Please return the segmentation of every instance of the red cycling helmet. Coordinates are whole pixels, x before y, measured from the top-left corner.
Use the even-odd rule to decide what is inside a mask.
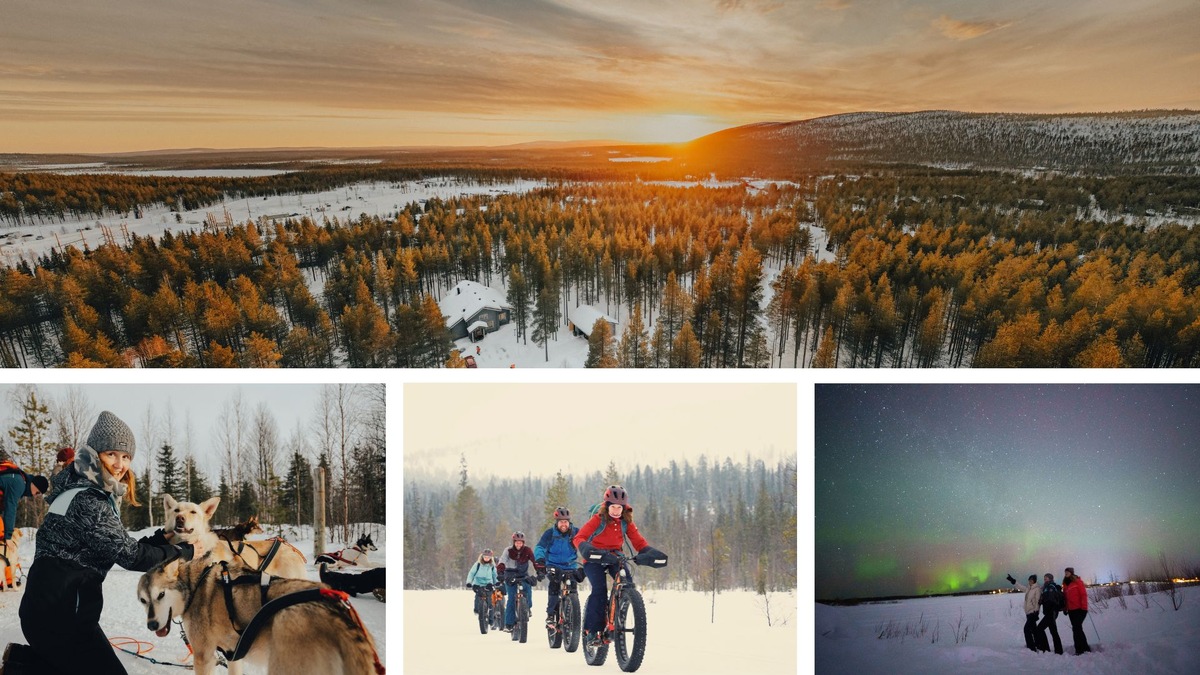
[[[630,508],[627,491],[622,486],[616,485],[612,485],[607,488],[602,499],[609,504],[618,504],[628,509]]]
[[[520,540],[524,542],[526,540],[525,533],[518,531],[513,533],[512,537],[512,541]]]
[[[561,506],[556,508],[553,514],[554,519],[557,520],[565,519],[570,520],[571,516],[569,509],[566,507]]]

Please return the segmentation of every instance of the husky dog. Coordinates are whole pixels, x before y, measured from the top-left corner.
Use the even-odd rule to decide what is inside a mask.
[[[0,591],[6,590],[13,590],[14,586],[20,586],[23,570],[19,560],[19,547],[23,534],[20,528],[14,530],[12,537],[6,542],[0,544],[0,579],[5,579],[7,583],[0,583]],[[10,573],[7,568],[12,569],[16,574]]]
[[[169,495],[163,495],[164,506],[168,515],[166,524],[182,542],[199,545],[200,550],[210,554],[215,561],[239,562],[257,570],[273,546],[278,548],[276,554],[263,571],[273,576],[301,579],[307,578],[305,558],[296,548],[287,543],[270,540],[240,541],[236,542],[219,539],[216,533],[211,530],[209,522],[220,501],[220,497],[213,497],[200,504],[189,502],[178,502]]]
[[[385,595],[381,592],[386,588],[386,568],[382,567],[367,569],[358,573],[343,573],[327,571],[327,563],[321,562],[319,569],[319,577],[321,581],[336,590],[342,591],[354,596],[360,593],[371,593],[383,603]]]
[[[214,529],[214,533],[221,539],[229,541],[243,541],[248,535],[259,534],[265,532],[259,523],[257,515],[252,515],[242,522],[236,524],[230,528],[222,528]]]
[[[373,542],[370,534],[365,534],[358,539],[354,546],[337,551],[324,553],[316,558],[315,563],[322,563],[333,564],[335,569],[349,566],[374,567],[375,565],[370,563],[367,556],[370,551],[378,551],[377,547]]]
[[[138,580],[138,597],[147,614],[147,628],[163,638],[170,633],[173,618],[180,618],[194,654],[194,667],[196,675],[213,675],[216,671],[216,649],[232,653],[239,641],[239,630],[244,630],[264,603],[259,583],[225,585],[221,579],[222,564],[206,556],[191,562],[173,561],[155,566]],[[377,659],[373,640],[346,605],[334,599],[321,598],[291,605],[272,615],[257,634],[244,659],[228,662],[229,675],[241,675],[245,662],[273,674],[338,675],[374,675],[384,672]],[[272,578],[266,588],[266,600],[270,601],[297,591],[324,588],[321,584],[305,580]],[[228,570],[233,579],[247,574],[257,580],[258,575],[244,564],[229,563]]]

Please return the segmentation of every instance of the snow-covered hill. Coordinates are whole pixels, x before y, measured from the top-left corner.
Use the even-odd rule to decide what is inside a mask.
[[[847,607],[816,604],[815,629],[816,673],[867,675],[873,673],[1062,673],[1194,673],[1200,660],[1200,587],[1184,588],[1185,602],[1177,612],[1160,592],[1148,596],[1148,609],[1130,597],[1123,610],[1114,599],[1106,610],[1092,605],[1085,624],[1085,634],[1096,652],[1073,656],[1071,628],[1066,616],[1060,616],[1057,623],[1065,654],[1035,653],[1025,648],[1022,629],[1025,621],[1022,594],[1011,594],[926,598],[892,602],[870,603]],[[890,627],[901,632],[910,627],[918,632],[925,631],[916,636],[879,639],[879,635]],[[955,641],[955,630],[966,631],[966,638]]]
[[[840,160],[911,163],[958,167],[1073,170],[1088,170],[1117,173],[1200,173],[1200,111],[1170,111],[1049,115],[924,111],[913,113],[862,112],[784,123],[762,123],[729,129],[694,141],[693,151],[748,155],[754,151],[817,161]]]

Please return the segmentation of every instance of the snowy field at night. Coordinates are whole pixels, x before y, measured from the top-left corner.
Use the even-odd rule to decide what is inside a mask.
[[[717,595],[715,624],[710,622],[712,596],[697,592],[643,589],[646,605],[648,631],[645,658],[638,672],[650,675],[727,675],[738,673],[761,675],[792,675],[797,672],[795,598],[792,594],[772,593],[770,599],[772,626],[768,626],[761,597],[751,592],[729,591]],[[526,643],[513,642],[510,635],[499,631],[481,635],[472,608],[473,594],[465,589],[430,591],[404,591],[404,674],[409,675],[467,675],[509,669],[522,675],[552,675],[620,672],[611,646],[606,662],[596,669],[585,664],[582,646],[575,653],[549,649],[544,626],[546,595],[544,583],[534,588],[532,621]],[[587,588],[585,584],[580,600],[585,603]]]
[[[920,673],[1083,673],[1106,674],[1147,673],[1195,673],[1200,662],[1200,586],[1183,589],[1185,600],[1177,612],[1163,592],[1147,595],[1148,609],[1137,596],[1127,597],[1125,610],[1112,598],[1107,609],[1099,609],[1093,601],[1084,625],[1086,636],[1095,652],[1074,656],[1070,621],[1060,614],[1057,623],[1065,654],[1035,653],[1025,648],[1023,634],[1023,593],[953,597],[938,597],[845,606],[816,605],[815,624],[816,672],[821,674]],[[923,634],[916,637],[881,639],[877,636],[889,628],[926,627]],[[955,628],[966,633],[966,639],[955,640]]]
[[[113,566],[104,583],[105,602],[100,624],[111,642],[138,640],[145,655],[161,661],[182,663],[187,651],[176,626],[167,637],[160,638],[146,628],[146,613],[138,601],[136,587],[141,574]],[[385,605],[370,595],[360,595],[351,598],[351,603],[372,635],[381,660],[387,665],[385,621]],[[26,643],[20,625],[18,612],[24,588],[0,593],[0,643]],[[131,655],[117,653],[130,675],[161,675],[168,672],[182,672],[181,669],[157,664]],[[308,579],[317,580],[319,571],[312,564],[313,540],[311,527],[305,527],[294,537],[285,528],[284,537],[302,551],[308,561]],[[369,529],[379,550],[370,552],[370,562],[382,566],[386,558],[386,527],[372,525]],[[26,528],[20,556],[22,566],[27,572],[32,562],[37,530]],[[324,550],[339,550],[346,544],[330,543]],[[129,533],[136,538],[150,534],[152,529]],[[265,534],[250,537],[250,539],[266,538]],[[136,644],[130,644],[126,649],[137,650]],[[260,672],[247,667],[248,674]],[[274,535],[274,528],[268,526],[268,532]]]

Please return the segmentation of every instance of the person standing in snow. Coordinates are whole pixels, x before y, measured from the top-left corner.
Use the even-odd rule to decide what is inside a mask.
[[[577,566],[577,552],[573,539],[578,532],[578,528],[572,525],[570,511],[563,505],[554,510],[555,525],[544,532],[534,550],[535,563],[544,567],[548,565],[563,570],[575,570]],[[552,627],[559,600],[559,583],[551,583],[548,590],[547,625]]]
[[[469,571],[465,584],[466,588],[474,590],[476,595],[482,592],[486,587],[496,585],[498,581],[497,577],[496,564],[493,558],[493,553],[491,549],[484,549]]]
[[[1037,584],[1037,578],[1035,574],[1028,577],[1028,586],[1022,586],[1010,575],[1006,578],[1013,586],[1025,593],[1024,604],[1024,611],[1026,615],[1026,622],[1024,626],[1024,635],[1027,648],[1033,651],[1049,651],[1044,634],[1041,634],[1041,640],[1037,639],[1038,634],[1037,627],[1041,593],[1041,589]]]
[[[1090,647],[1083,629],[1083,624],[1088,612],[1088,602],[1086,585],[1075,573],[1073,567],[1066,567],[1063,585],[1066,603],[1066,611],[1071,624],[1076,656],[1091,651]]]
[[[0,463],[0,517],[0,554],[7,559],[9,544],[16,530],[16,519],[19,500],[23,498],[33,498],[46,492],[49,487],[49,482],[44,476],[27,474],[17,466],[13,460],[7,459]],[[6,563],[3,582],[9,590],[14,587],[13,568],[14,560],[11,565]]]
[[[591,647],[602,644],[608,591],[606,574],[616,578],[620,567],[615,564],[589,561],[587,556],[594,551],[619,551],[625,546],[626,538],[634,550],[639,553],[648,550],[653,550],[639,532],[632,519],[632,511],[627,492],[622,486],[612,485],[605,490],[601,507],[576,534],[574,540],[576,548],[585,560],[583,569],[591,587],[584,615],[584,642]]]
[[[32,649],[24,662],[6,664],[6,672],[54,673],[102,675],[125,675],[125,670],[99,623],[103,605],[103,581],[114,563],[133,571],[147,571],[156,564],[178,558],[190,560],[194,552],[191,545],[170,543],[162,530],[138,541],[130,537],[119,519],[118,503],[123,498],[136,507],[134,473],[128,468],[135,451],[135,438],[128,426],[111,412],[102,412],[90,432],[86,446],[80,448],[51,500],[49,510],[38,533],[35,553],[19,611],[22,630]]]
[[[1043,618],[1037,625],[1040,643],[1047,644],[1047,640],[1045,632],[1048,627],[1053,640],[1055,654],[1063,654],[1062,644],[1057,628],[1056,620],[1058,614],[1063,608],[1065,600],[1061,587],[1054,583],[1054,575],[1047,572],[1044,576],[1044,582],[1042,587],[1041,600]]]
[[[519,531],[512,534],[512,546],[506,550],[497,565],[497,571],[501,576],[507,588],[507,598],[504,631],[512,631],[516,621],[516,585],[520,583],[525,585],[525,595],[528,608],[532,609],[532,585],[529,570],[530,564],[534,562],[533,551],[525,546],[525,534]],[[518,638],[517,633],[513,630],[513,641]],[[535,571],[538,567],[534,563]]]

